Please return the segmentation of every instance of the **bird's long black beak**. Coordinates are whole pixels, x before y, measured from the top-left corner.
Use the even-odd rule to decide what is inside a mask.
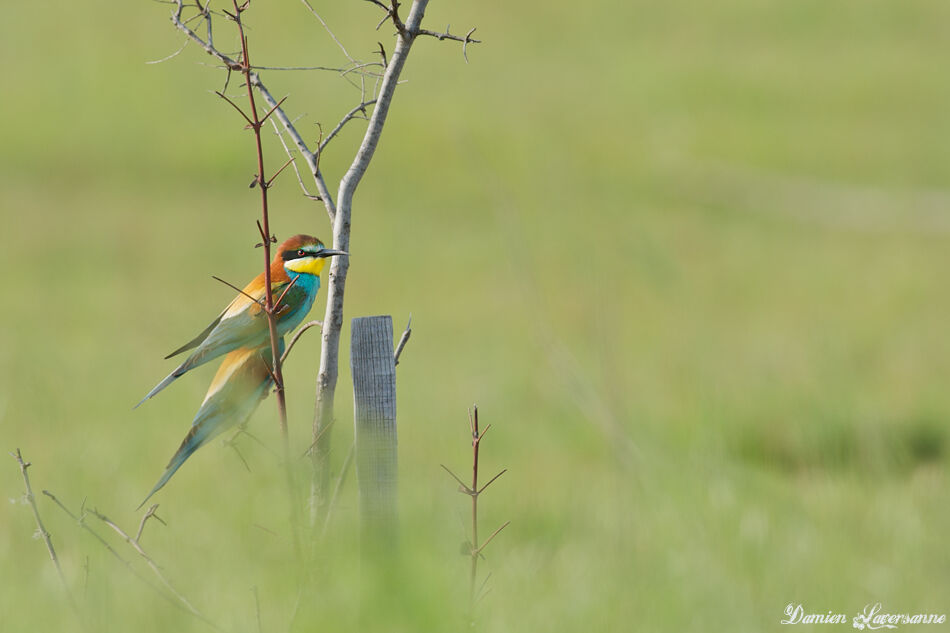
[[[325,258],[333,256],[337,256],[342,255],[347,256],[350,254],[346,251],[331,249],[324,249],[315,254],[320,258]]]

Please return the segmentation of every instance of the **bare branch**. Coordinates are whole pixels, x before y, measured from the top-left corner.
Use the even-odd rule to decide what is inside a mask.
[[[107,517],[94,509],[90,509],[89,513],[96,517],[113,530],[135,550],[145,561],[159,580],[178,600],[193,615],[217,629],[218,627],[193,606],[184,595],[179,592],[164,575],[153,559],[146,553],[137,540],[133,539],[123,530],[116,524]]]
[[[72,609],[78,614],[78,608],[73,598],[52,542],[51,537],[42,520],[35,499],[27,470],[31,464],[23,460],[20,449],[16,449],[16,453],[9,453],[19,465],[25,488],[25,500],[31,508],[39,535],[43,540]]]
[[[472,42],[476,42],[476,40],[472,40],[470,37],[476,29],[476,27],[474,27],[466,34],[462,49],[463,53],[463,57],[468,64],[467,49],[468,44]]]
[[[190,28],[181,20],[182,11],[184,7],[183,0],[175,0],[176,9],[171,18],[174,25],[210,55],[217,59],[229,69],[241,71],[242,65],[230,57],[218,51],[213,45],[213,41],[211,35],[211,23],[210,14],[207,9],[207,5],[202,9],[200,14],[205,18],[207,25],[207,41],[203,40]]]
[[[143,516],[139,525],[135,539],[136,542],[139,542],[143,532],[146,523],[150,518],[154,518],[164,525],[168,524],[154,513],[159,508],[158,504],[152,504]]]
[[[160,596],[176,607],[188,611],[182,604],[166,593],[137,571],[132,563],[123,557],[99,534],[88,525],[85,521],[85,514],[78,516],[68,509],[60,500],[47,490],[43,490],[43,494],[48,497],[83,529],[93,536],[102,546],[127,568],[130,573]]]
[[[319,144],[318,153],[322,153],[324,149],[329,143],[342,129],[347,123],[355,118],[366,118],[366,106],[374,105],[377,101],[375,98],[361,103],[348,112],[326,137]],[[357,117],[357,113],[362,113],[364,117]]]
[[[287,346],[281,360],[282,364],[285,360],[294,346],[303,333],[312,328],[322,326],[322,322],[317,320],[312,320],[302,326],[297,330]]]
[[[350,229],[353,197],[376,151],[394,94],[414,39],[411,34],[419,29],[429,0],[414,0],[405,27],[401,30],[381,83],[375,106],[357,154],[341,180],[336,211],[333,215],[333,248],[349,252]],[[323,341],[317,384],[317,398],[313,427],[313,437],[322,436],[322,441],[315,441],[317,448],[314,452],[314,475],[311,508],[317,508],[326,505],[326,495],[329,485],[329,466],[328,461],[330,436],[321,433],[333,420],[334,396],[338,375],[339,341],[343,323],[343,302],[350,257],[335,257],[330,265],[327,303],[323,328]],[[392,0],[393,21],[398,24],[398,2]]]

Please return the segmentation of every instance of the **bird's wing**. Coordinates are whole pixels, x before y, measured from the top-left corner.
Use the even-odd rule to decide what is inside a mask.
[[[239,295],[223,313],[218,323],[208,334],[198,347],[184,371],[239,347],[250,347],[262,344],[268,338],[268,329],[265,310],[259,301],[264,297],[263,282],[247,286],[244,290],[250,297],[254,297],[255,301],[244,295]],[[301,304],[305,298],[306,292],[295,285],[288,290],[289,281],[275,281],[271,285],[274,302],[284,296],[277,311],[278,320]]]
[[[183,352],[194,348],[201,344],[218,325],[227,312],[227,308],[203,331],[190,341],[163,358],[169,359]]]
[[[211,322],[207,328],[190,341],[169,354],[164,359],[169,359],[185,351],[192,349],[201,345],[218,326],[224,318],[238,316],[244,311],[256,305],[249,297],[259,300],[263,298],[263,274],[251,281],[236,298]]]
[[[264,296],[263,274],[261,274],[236,297],[209,328],[181,350],[196,348],[193,353],[149,392],[136,406],[137,407],[158,393],[178,378],[192,369],[239,348],[255,347],[264,343],[268,337],[268,327],[264,309],[258,301]],[[306,291],[293,286],[285,295],[278,310],[278,320],[295,310],[305,299]],[[290,282],[281,280],[271,284],[275,302],[283,294]]]

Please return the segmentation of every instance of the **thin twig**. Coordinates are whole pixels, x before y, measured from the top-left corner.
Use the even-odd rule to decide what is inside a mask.
[[[182,46],[178,50],[171,54],[163,58],[155,60],[150,61],[146,61],[145,64],[150,65],[159,64],[169,60],[175,57],[181,53],[186,47],[189,41],[188,39],[184,39]]]
[[[183,0],[175,0],[176,9],[171,18],[174,25],[188,36],[193,41],[203,48],[208,54],[214,57],[231,70],[241,70],[241,64],[230,57],[220,52],[214,47],[211,35],[211,20],[205,9],[203,12],[207,25],[207,41],[203,40],[189,27],[181,20],[181,15],[184,7]]]
[[[412,333],[411,326],[412,315],[410,314],[408,322],[406,327],[397,345],[394,355],[394,366],[398,366],[400,357],[401,354]]]
[[[318,20],[327,32],[331,38],[336,43],[343,53],[351,62],[356,63],[356,61],[347,51],[343,44],[332,31],[324,19],[321,17],[307,0],[302,0],[303,3]]]
[[[273,309],[275,313],[279,312],[279,308],[284,298],[288,292],[292,289],[299,279],[301,275],[297,274],[283,291],[275,303]]]
[[[55,567],[71,608],[78,614],[78,608],[73,598],[51,539],[51,535],[42,521],[35,499],[27,470],[31,464],[23,460],[20,449],[16,448],[16,453],[9,453],[19,465],[25,488],[25,499],[31,507],[38,533],[45,544],[51,560]]]
[[[353,461],[355,454],[355,443],[353,443],[344,461],[332,496],[328,505],[321,534],[325,535],[328,529],[333,511],[337,503],[341,491],[343,487],[349,470]]]
[[[233,107],[245,120],[249,126],[253,126],[253,122],[251,120],[247,115],[233,100],[226,96],[223,92],[219,91],[214,91],[218,96],[223,99]]]
[[[238,436],[245,435],[271,454],[274,457],[279,459],[279,454],[253,434],[248,431],[247,432],[246,423],[239,427],[231,438],[225,442],[225,444],[234,443]]]
[[[55,496],[49,490],[43,490],[43,494],[48,497],[69,516],[94,537],[115,557],[127,566],[134,572],[134,568],[131,567],[131,563],[120,555],[104,538],[87,525],[83,516],[78,516],[71,511]],[[148,584],[150,583],[140,576],[140,578]]]
[[[247,298],[253,302],[263,305],[262,300],[254,298],[243,290],[219,277],[212,275],[212,278],[235,290],[239,293]]]
[[[449,40],[461,42],[463,45],[462,50],[464,59],[468,64],[467,49],[468,44],[473,43],[481,43],[481,41],[471,37],[477,27],[474,27],[467,32],[465,36],[454,35],[449,32],[449,26],[447,25],[446,30],[442,33],[433,31],[426,29],[418,29],[417,35],[431,36],[441,41],[448,39]]]
[[[155,512],[159,506],[158,504],[154,504],[147,509],[141,520],[136,534],[135,541],[139,542],[148,519],[153,518],[167,526],[167,523],[155,514]]]
[[[507,521],[493,532],[475,551],[475,555],[480,555],[483,549],[493,540],[495,536],[499,533],[511,523],[511,520]]]
[[[501,476],[507,472],[507,469],[504,469],[492,478],[477,491],[477,494],[481,494],[487,487]]]
[[[282,364],[285,361],[293,347],[304,332],[314,327],[322,326],[322,322],[317,320],[312,320],[302,326],[297,330],[287,346],[281,359]]]
[[[283,166],[279,168],[271,178],[266,182],[266,187],[270,188],[276,179],[285,168],[295,162],[295,159],[292,157],[287,160]]]
[[[303,191],[305,196],[311,200],[320,201],[320,197],[310,193],[303,181],[297,162],[294,158],[293,152],[298,150],[294,150],[289,147],[284,139],[280,128],[275,120],[271,118],[270,122],[278,139],[286,153],[289,156],[300,187]]]
[[[447,467],[443,464],[439,464],[443,469],[459,483],[460,488],[460,492],[470,495],[474,493],[459,477]]]
[[[137,541],[133,539],[121,528],[107,517],[95,509],[91,509],[87,511],[100,520],[106,525],[112,529],[136,551],[143,559],[166,589],[172,593],[178,600],[183,605],[196,617],[207,623],[214,628],[219,628],[213,622],[206,617],[188,601],[186,597],[178,591],[164,575],[157,564],[145,551]]]
[[[335,422],[335,420],[328,425],[322,431],[313,441],[306,451],[304,452],[303,457],[311,455],[312,451],[317,447],[317,443],[323,435],[323,434],[328,432]]]
[[[313,66],[267,66],[255,65],[250,67],[254,71],[264,70],[273,71],[322,71],[338,73],[344,72],[347,68],[343,67]]]
[[[357,118],[357,113],[362,113],[365,119],[367,106],[373,105],[377,102],[376,98],[363,102],[351,109],[321,142],[318,147],[318,152],[322,152],[329,143],[342,129],[350,120]]]
[[[144,576],[133,566],[131,562],[123,557],[99,534],[94,530],[85,522],[84,515],[78,516],[68,509],[60,500],[47,490],[43,490],[43,494],[50,498],[65,513],[79,524],[79,526],[93,536],[102,546],[128,569],[132,575],[142,582],[160,596],[176,607],[187,611],[189,610],[173,597],[163,591]]]
[[[255,601],[255,608],[257,619],[258,633],[263,633],[263,629],[262,624],[259,598],[257,586],[253,586],[253,590]]]
[[[240,431],[234,435],[230,438],[224,441],[224,446],[233,449],[235,453],[241,461],[248,473],[251,473],[252,471],[247,461],[242,454],[239,449],[235,441],[236,437],[240,435]]]

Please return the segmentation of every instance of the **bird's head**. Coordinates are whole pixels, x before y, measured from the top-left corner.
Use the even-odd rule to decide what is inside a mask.
[[[327,249],[319,239],[306,235],[296,235],[283,242],[279,247],[275,258],[282,262],[283,267],[289,272],[301,274],[320,275],[326,263],[327,258],[338,255],[349,255],[344,251],[331,249]]]

